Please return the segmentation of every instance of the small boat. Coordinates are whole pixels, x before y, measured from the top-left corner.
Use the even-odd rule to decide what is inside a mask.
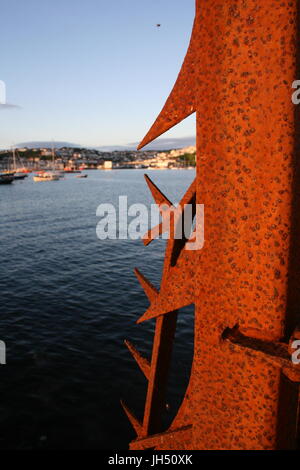
[[[54,146],[52,146],[52,163],[53,167],[52,171],[41,171],[37,173],[37,174],[33,176],[33,180],[36,182],[52,181],[56,181],[60,180],[63,176],[62,172],[60,171],[55,170],[55,155]]]
[[[39,172],[39,173],[33,176],[33,180],[36,182],[53,181],[57,181],[60,179],[60,175],[54,172]]]
[[[77,178],[86,178],[89,176],[86,174],[82,175],[76,175]]]
[[[11,184],[14,180],[14,173],[0,173],[0,184]]]

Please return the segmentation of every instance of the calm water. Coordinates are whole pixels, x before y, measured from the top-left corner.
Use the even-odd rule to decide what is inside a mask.
[[[155,241],[146,249],[139,240],[98,240],[96,236],[96,208],[101,203],[117,203],[118,195],[127,195],[129,203],[153,203],[141,170],[106,171],[88,171],[88,179],[79,179],[71,175],[58,182],[33,183],[31,175],[26,181],[0,186],[0,248],[1,260],[0,279],[1,293],[0,337],[7,345],[7,364],[0,366],[0,448],[37,449],[84,449],[88,448],[109,449],[125,449],[134,435],[119,403],[121,397],[141,416],[147,384],[123,343],[127,337],[146,355],[150,354],[153,336],[153,321],[136,326],[135,320],[144,313],[148,303],[133,273],[135,265],[159,287],[164,251],[164,240]],[[168,397],[169,409],[165,417],[166,425],[176,413],[188,381],[193,348],[193,314],[190,307],[181,313],[176,339]],[[172,201],[177,202],[194,178],[194,170],[148,171],[149,175]]]

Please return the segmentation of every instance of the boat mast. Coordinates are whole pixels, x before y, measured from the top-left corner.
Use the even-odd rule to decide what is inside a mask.
[[[13,156],[13,170],[16,171],[16,158],[15,153],[15,149],[13,146],[12,150]]]
[[[55,168],[55,159],[54,148],[54,144],[52,140],[52,169],[54,172]]]

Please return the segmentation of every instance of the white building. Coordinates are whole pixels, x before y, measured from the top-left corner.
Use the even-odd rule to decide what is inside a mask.
[[[111,170],[113,165],[112,166],[112,161],[104,161],[103,168],[105,170]]]

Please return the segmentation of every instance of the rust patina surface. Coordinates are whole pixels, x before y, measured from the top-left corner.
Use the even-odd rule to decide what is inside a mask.
[[[148,381],[144,419],[139,421],[124,404],[125,410],[137,433],[137,439],[130,444],[131,449],[271,449],[296,448],[299,443],[299,393],[300,369],[291,362],[289,342],[298,335],[300,297],[299,274],[299,123],[298,112],[291,100],[293,80],[299,78],[297,45],[299,4],[296,0],[197,0],[195,20],[189,49],[175,85],[162,111],[141,144],[141,148],[191,114],[197,112],[197,172],[195,180],[184,196],[180,204],[205,204],[205,244],[201,250],[191,251],[186,249],[186,240],[175,240],[172,232],[168,240],[161,284],[159,291],[137,270],[137,276],[151,304],[137,322],[157,318],[151,363],[142,357],[131,343],[126,343]],[[194,356],[190,382],[180,409],[169,429],[162,429],[160,418],[163,407],[167,376],[177,316],[181,307],[195,304],[195,325]],[[156,202],[161,207],[162,219],[169,213],[181,223],[182,214],[177,213],[168,199],[148,177],[147,182]],[[144,245],[148,244],[164,230],[163,223],[144,236]]]

